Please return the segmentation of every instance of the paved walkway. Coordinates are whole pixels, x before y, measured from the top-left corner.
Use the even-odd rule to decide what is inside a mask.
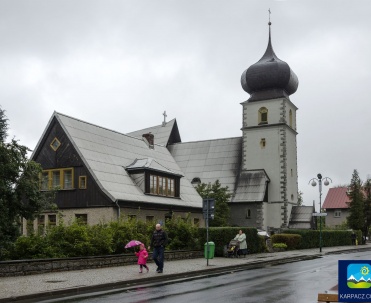
[[[215,258],[209,260],[209,266],[207,266],[207,261],[203,258],[165,262],[164,273],[160,274],[156,273],[154,263],[149,263],[150,272],[140,274],[137,265],[104,268],[50,273],[13,277],[6,277],[0,278],[0,302],[6,302],[15,301],[23,299],[39,298],[52,295],[56,297],[66,294],[77,294],[94,290],[115,288],[138,284],[144,284],[153,282],[184,278],[188,276],[202,275],[219,271],[246,267],[267,262],[289,262],[293,260],[312,258],[331,253],[337,253],[355,250],[371,250],[371,244],[364,246],[347,246],[323,248],[322,253],[317,249],[311,249],[281,252],[247,255],[246,258]]]

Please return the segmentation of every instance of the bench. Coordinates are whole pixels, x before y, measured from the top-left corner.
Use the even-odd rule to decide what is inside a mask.
[[[319,293],[318,296],[318,302],[328,302],[326,303],[335,302],[339,302],[338,299],[338,294],[335,293],[331,294],[323,293]]]

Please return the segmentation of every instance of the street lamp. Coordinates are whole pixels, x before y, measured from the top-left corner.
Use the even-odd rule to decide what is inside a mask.
[[[322,252],[322,220],[321,216],[322,208],[321,202],[322,192],[322,180],[324,180],[323,184],[326,186],[327,186],[330,184],[329,179],[332,183],[332,179],[328,177],[324,177],[324,179],[320,173],[318,175],[317,173],[317,178],[312,178],[309,182],[308,184],[311,184],[314,188],[317,184],[316,181],[318,182],[319,186],[319,195],[320,213],[319,217],[320,219],[320,242],[319,244],[320,248],[320,252]]]

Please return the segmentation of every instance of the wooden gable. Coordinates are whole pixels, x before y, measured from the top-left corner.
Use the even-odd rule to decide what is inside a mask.
[[[63,190],[58,190],[56,197],[56,203],[59,209],[72,208],[108,206],[113,206],[112,202],[100,188],[86,167],[83,161],[57,119],[54,117],[45,133],[31,159],[40,164],[44,170],[49,170],[67,168],[73,168],[73,189]],[[80,189],[81,177],[86,176],[86,189]],[[50,146],[56,138],[58,140],[59,146],[56,145]]]

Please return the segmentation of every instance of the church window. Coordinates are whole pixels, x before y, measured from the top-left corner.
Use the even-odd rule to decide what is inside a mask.
[[[266,145],[266,139],[264,138],[262,138],[260,142],[260,145],[262,149],[264,149]]]
[[[85,176],[79,176],[79,189],[86,189],[87,187],[87,177]]]
[[[291,169],[291,177],[293,177],[293,169]]]
[[[59,148],[61,144],[59,140],[56,138],[54,138],[50,145],[53,150],[55,151]]]
[[[291,201],[295,200],[294,199],[294,195],[292,193],[291,195]]]
[[[289,115],[289,125],[292,129],[293,125],[292,126],[293,119],[292,114],[292,110],[290,108]]]
[[[192,179],[191,183],[193,186],[197,186],[201,184],[201,181],[199,177],[196,177]]]
[[[41,175],[40,189],[43,190],[58,189],[67,190],[72,189],[74,188],[73,183],[73,168],[66,168],[62,169],[58,169],[44,170]]]
[[[250,219],[251,217],[251,209],[247,209],[246,214],[246,219]]]
[[[150,194],[162,196],[175,197],[175,179],[168,177],[159,176],[151,174],[150,177]]]
[[[259,109],[258,114],[258,122],[259,126],[261,124],[267,124],[268,122],[268,109],[264,107],[263,107]]]

